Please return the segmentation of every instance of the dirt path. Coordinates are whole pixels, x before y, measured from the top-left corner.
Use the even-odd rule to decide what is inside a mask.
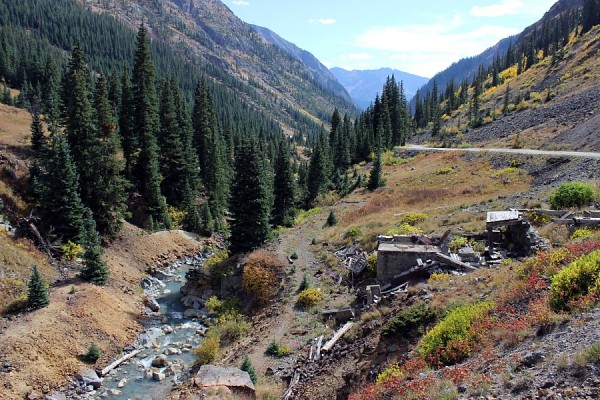
[[[446,151],[469,152],[481,153],[479,152],[499,153],[529,155],[555,156],[562,157],[575,157],[596,159],[600,159],[600,152],[588,152],[566,151],[555,151],[545,150],[523,149],[495,148],[437,148],[418,145],[410,145],[403,148],[404,150],[417,151]]]
[[[243,358],[247,355],[251,361],[259,378],[258,390],[281,392],[283,387],[279,376],[270,378],[267,370],[288,371],[295,365],[295,357],[289,357],[278,359],[264,353],[272,340],[277,340],[293,349],[303,345],[312,338],[302,334],[303,329],[300,329],[304,320],[310,318],[306,313],[295,308],[297,290],[305,273],[310,276],[318,267],[319,261],[311,244],[312,237],[318,237],[327,216],[327,212],[323,211],[310,217],[299,226],[284,230],[276,241],[268,246],[268,250],[273,251],[279,259],[285,262],[288,273],[285,282],[286,286],[282,295],[272,304],[252,319],[253,331],[225,356],[223,362],[232,365],[241,365]],[[291,266],[288,257],[295,252],[298,257]]]

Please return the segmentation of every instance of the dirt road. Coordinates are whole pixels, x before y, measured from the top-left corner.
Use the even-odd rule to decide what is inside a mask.
[[[596,159],[600,159],[600,153],[598,152],[559,151],[524,149],[494,148],[437,148],[418,145],[409,145],[403,148],[404,150],[419,151],[448,151],[469,152],[473,152],[477,153],[481,152],[513,154],[532,155],[554,156],[563,157],[574,157]]]

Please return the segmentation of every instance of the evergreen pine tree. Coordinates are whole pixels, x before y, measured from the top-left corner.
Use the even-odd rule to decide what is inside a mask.
[[[330,211],[329,215],[326,221],[326,225],[330,227],[336,225],[337,223],[337,217],[334,211]]]
[[[160,127],[158,112],[158,103],[155,85],[155,70],[152,59],[146,28],[143,24],[139,27],[132,79],[132,97],[135,134],[139,141],[139,149],[134,149],[133,153],[139,151],[138,164],[133,171],[138,191],[142,196],[147,216],[147,226],[152,229],[170,228],[171,221],[167,211],[167,205],[164,197],[161,192],[161,178],[159,168],[157,138]]]
[[[432,135],[435,136],[439,134],[441,130],[442,121],[441,118],[441,111],[439,102],[438,89],[437,82],[434,80],[432,92],[431,105],[431,112],[433,124],[432,131]]]
[[[32,113],[32,122],[30,127],[31,131],[31,147],[34,154],[38,158],[42,157],[46,147],[47,143],[47,139],[44,132],[39,113],[35,109]]]
[[[370,190],[374,190],[384,185],[385,183],[382,177],[382,172],[381,153],[378,151],[375,157],[371,171],[369,180],[366,187]]]
[[[102,258],[103,250],[100,244],[100,238],[96,230],[96,226],[90,211],[86,210],[84,217],[84,226],[85,232],[83,244],[85,250],[83,256],[85,266],[81,273],[82,278],[96,285],[104,285],[108,282],[109,272],[107,264]]]
[[[119,156],[120,147],[116,121],[113,104],[109,100],[105,79],[101,77],[97,80],[94,99],[94,106],[97,120],[96,125],[96,142],[97,150],[92,160],[95,174],[93,178],[94,183],[90,190],[92,194],[88,205],[92,211],[99,232],[108,237],[114,237],[123,225],[123,221],[127,213],[126,201],[129,184],[123,176],[124,163]]]
[[[253,384],[256,385],[257,381],[257,378],[255,370],[250,361],[248,356],[244,356],[243,362],[240,368],[242,371],[246,371],[248,373]]]
[[[286,226],[289,227],[293,225],[296,212],[295,205],[296,205],[297,187],[291,162],[290,161],[290,150],[287,142],[284,138],[280,143],[278,152],[274,168],[274,185],[273,183],[274,201],[273,214],[272,216],[274,225]]]
[[[58,134],[52,136],[48,149],[48,153],[42,164],[42,173],[34,179],[33,188],[38,201],[44,222],[50,227],[54,228],[54,232],[62,238],[64,242],[69,241],[80,243],[84,236],[83,217],[84,208],[79,195],[78,175],[71,157],[69,147],[64,135]]]
[[[507,84],[506,90],[504,98],[503,107],[502,111],[504,116],[508,115],[509,111],[510,95],[510,84]]]
[[[32,272],[28,285],[27,303],[29,307],[33,309],[37,309],[45,307],[49,305],[49,295],[47,287],[45,282],[38,270],[37,266],[33,264]]]
[[[307,180],[307,193],[306,204],[309,208],[319,195],[326,192],[329,188],[331,182],[332,166],[328,143],[325,137],[325,132],[322,127],[319,137],[312,154],[309,165]]]
[[[269,214],[271,206],[269,199],[272,195],[269,191],[269,183],[261,153],[254,139],[245,139],[235,153],[235,178],[232,185],[231,192],[230,209],[233,220],[230,227],[231,232],[230,241],[233,252],[245,252],[259,247],[271,237],[271,227],[269,223]]]

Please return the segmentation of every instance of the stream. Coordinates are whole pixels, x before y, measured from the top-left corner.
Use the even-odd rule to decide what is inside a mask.
[[[186,283],[186,272],[201,265],[206,257],[202,254],[181,259],[162,269],[163,273],[157,276],[162,279],[150,277],[143,280],[144,291],[155,298],[160,306],[160,310],[147,321],[145,329],[133,345],[125,349],[124,353],[142,349],[140,353],[120,365],[105,376],[102,386],[94,392],[83,398],[94,399],[154,400],[161,400],[167,397],[174,385],[181,382],[181,374],[192,366],[195,360],[192,350],[200,344],[205,327],[194,319],[184,317],[185,308],[181,302],[180,288]],[[162,355],[164,359],[152,366],[153,360]]]

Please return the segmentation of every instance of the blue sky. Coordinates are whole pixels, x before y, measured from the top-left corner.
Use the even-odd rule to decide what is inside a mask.
[[[222,0],[238,17],[247,22],[269,28],[285,39],[312,53],[328,67],[341,67],[347,69],[373,69],[389,67],[427,77],[432,76],[461,58],[478,54],[501,39],[516,33],[541,18],[556,0],[419,0],[415,1],[393,0]]]

